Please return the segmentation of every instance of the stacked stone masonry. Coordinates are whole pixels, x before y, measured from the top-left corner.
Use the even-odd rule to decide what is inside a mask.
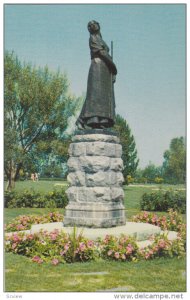
[[[68,181],[70,186],[66,192],[69,200],[69,204],[66,208],[66,212],[64,220],[64,225],[69,226],[104,227],[109,227],[123,225],[126,223],[125,216],[125,209],[123,204],[124,194],[122,187],[123,179],[122,171],[123,167],[123,162],[121,158],[122,150],[118,137],[114,135],[104,134],[83,134],[79,135],[75,135],[69,149],[69,153],[70,157],[68,161],[68,170],[69,168]]]

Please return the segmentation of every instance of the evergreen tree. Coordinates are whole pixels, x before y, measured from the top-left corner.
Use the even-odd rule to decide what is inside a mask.
[[[122,147],[122,157],[124,165],[123,176],[124,174],[125,183],[128,184],[127,176],[135,177],[135,172],[137,168],[139,161],[137,157],[137,152],[134,137],[131,133],[131,128],[130,130],[129,126],[124,118],[117,114],[116,116],[114,130],[118,133]]]

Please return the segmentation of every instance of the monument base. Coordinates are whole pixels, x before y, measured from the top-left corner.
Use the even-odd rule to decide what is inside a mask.
[[[66,208],[66,214],[64,220],[64,226],[78,226],[91,227],[95,228],[98,227],[102,228],[118,226],[123,225],[125,225],[126,221],[125,216],[125,210],[122,204],[115,205],[88,203],[83,204],[71,203],[73,204],[69,204]]]
[[[123,204],[124,194],[122,187],[123,179],[122,171],[123,167],[123,162],[121,158],[122,150],[119,140],[116,134],[111,132],[100,131],[81,132],[82,134],[77,133],[73,138],[73,143],[70,144],[69,151],[70,157],[68,161],[69,172],[68,179],[70,186],[66,192],[69,200],[69,203],[66,208],[64,220],[64,226],[103,227],[101,228],[118,226],[126,224],[125,213],[125,208]]]

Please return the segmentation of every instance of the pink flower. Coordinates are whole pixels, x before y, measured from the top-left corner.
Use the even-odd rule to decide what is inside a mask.
[[[157,247],[159,246],[154,246],[152,250],[155,252],[157,252],[159,248]]]
[[[43,260],[38,256],[34,256],[32,259],[33,262],[37,262],[38,264],[43,263]]]
[[[16,228],[18,230],[23,230],[24,228],[25,227],[21,224],[19,225],[17,225]]]
[[[121,238],[120,240],[120,244],[123,245],[125,242],[125,238]]]
[[[150,256],[150,254],[148,253],[145,254],[145,259],[148,259]]]
[[[150,248],[149,253],[150,256],[153,255],[153,249],[152,251]]]
[[[59,260],[55,258],[52,260],[52,264],[55,265],[57,265],[59,262]]]
[[[157,216],[155,215],[153,216],[151,221],[153,222],[151,223],[156,223],[157,221]]]
[[[26,237],[30,240],[32,240],[34,237],[34,235],[32,234],[30,234]]]
[[[108,256],[111,256],[113,252],[112,250],[109,250],[107,253]]]
[[[13,234],[13,241],[16,242],[20,241],[20,239],[17,234]]]
[[[119,255],[120,256],[118,252],[115,252],[114,257],[117,259],[119,259]]]
[[[126,260],[126,258],[125,254],[122,254],[121,257],[123,260]]]
[[[17,243],[13,243],[12,245],[12,249],[15,249],[17,247]]]
[[[131,244],[127,244],[129,245],[126,247],[126,254],[131,254],[133,250],[133,248]]]
[[[64,256],[64,255],[66,252],[64,250],[60,252],[60,255],[63,256]]]
[[[50,236],[51,240],[56,240],[57,236],[57,234],[55,233],[51,233]]]
[[[65,244],[64,249],[67,251],[69,248],[69,244]]]
[[[80,251],[84,251],[86,249],[86,245],[82,242],[80,243],[79,244],[79,249]]]
[[[88,240],[87,245],[89,248],[94,246],[94,242],[93,241],[89,241]]]
[[[143,215],[144,218],[147,218],[148,217],[148,213],[145,211]]]
[[[162,239],[161,239],[158,244],[159,247],[163,249],[166,245],[166,242]]]

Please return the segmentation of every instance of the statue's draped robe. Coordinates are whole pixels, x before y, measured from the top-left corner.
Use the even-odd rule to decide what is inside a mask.
[[[89,40],[89,44],[91,52],[91,65],[89,71],[87,87],[87,92],[86,99],[83,106],[81,113],[78,120],[79,123],[93,127],[99,128],[104,127],[111,127],[114,125],[115,111],[115,105],[113,85],[112,74],[106,59],[112,60],[110,55],[108,54],[109,50],[108,47],[99,34],[97,35],[91,35]]]

